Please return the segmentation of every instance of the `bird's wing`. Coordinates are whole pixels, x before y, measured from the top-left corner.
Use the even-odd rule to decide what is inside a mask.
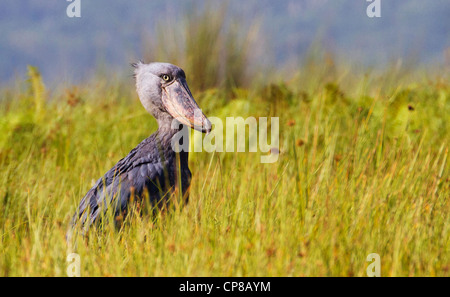
[[[136,196],[141,196],[146,188],[149,192],[150,196],[158,195],[164,187],[165,177],[165,169],[168,165],[168,161],[160,159],[159,154],[151,153],[144,154],[139,152],[138,148],[134,148],[126,157],[122,159],[100,179],[96,183],[87,193],[81,201],[73,220],[74,225],[78,220],[86,228],[90,225],[109,209],[112,204],[115,212],[117,213],[126,209],[129,198],[133,191]],[[89,220],[88,224],[85,223]]]

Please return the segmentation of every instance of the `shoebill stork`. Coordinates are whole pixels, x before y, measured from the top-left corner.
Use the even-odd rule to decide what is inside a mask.
[[[189,194],[188,190],[191,178],[191,173],[188,166],[188,151],[176,152],[172,146],[172,138],[181,130],[184,125],[207,134],[211,129],[211,123],[201,111],[189,89],[184,71],[180,68],[174,65],[166,63],[155,63],[145,64],[141,62],[131,65],[135,68],[136,89],[141,102],[145,109],[157,120],[158,130],[143,141],[104,175],[95,184],[82,199],[76,213],[73,218],[72,224],[80,223],[84,230],[88,229],[91,224],[97,221],[111,208],[116,217],[125,213],[131,199],[143,199],[146,194],[152,206],[162,202],[175,191],[179,190],[178,181],[181,181],[181,190],[186,203]]]

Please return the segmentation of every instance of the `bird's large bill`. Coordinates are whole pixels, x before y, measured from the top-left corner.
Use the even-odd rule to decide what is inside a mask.
[[[209,133],[211,129],[211,123],[203,113],[194,99],[185,80],[183,79],[176,79],[174,82],[167,86],[163,87],[162,101],[165,107],[170,114],[181,123],[204,133]]]

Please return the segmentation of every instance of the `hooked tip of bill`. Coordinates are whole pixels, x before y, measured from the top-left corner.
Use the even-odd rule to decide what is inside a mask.
[[[210,121],[205,117],[203,125],[204,130],[205,130],[206,135],[207,135],[211,132],[212,128],[212,125]]]

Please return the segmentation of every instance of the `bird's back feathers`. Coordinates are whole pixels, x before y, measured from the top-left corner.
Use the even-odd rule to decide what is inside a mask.
[[[80,223],[86,229],[111,207],[116,216],[127,209],[129,200],[132,195],[139,199],[147,192],[152,205],[158,204],[165,194],[173,188],[176,182],[177,159],[174,151],[166,144],[160,144],[165,140],[158,137],[161,134],[157,132],[143,141],[126,156],[122,159],[101,178],[97,180],[95,184],[82,199],[76,213],[73,218],[73,224]],[[187,160],[187,153],[181,153],[180,164],[179,168],[181,171],[182,189],[184,194],[190,183],[191,174],[188,167]]]

